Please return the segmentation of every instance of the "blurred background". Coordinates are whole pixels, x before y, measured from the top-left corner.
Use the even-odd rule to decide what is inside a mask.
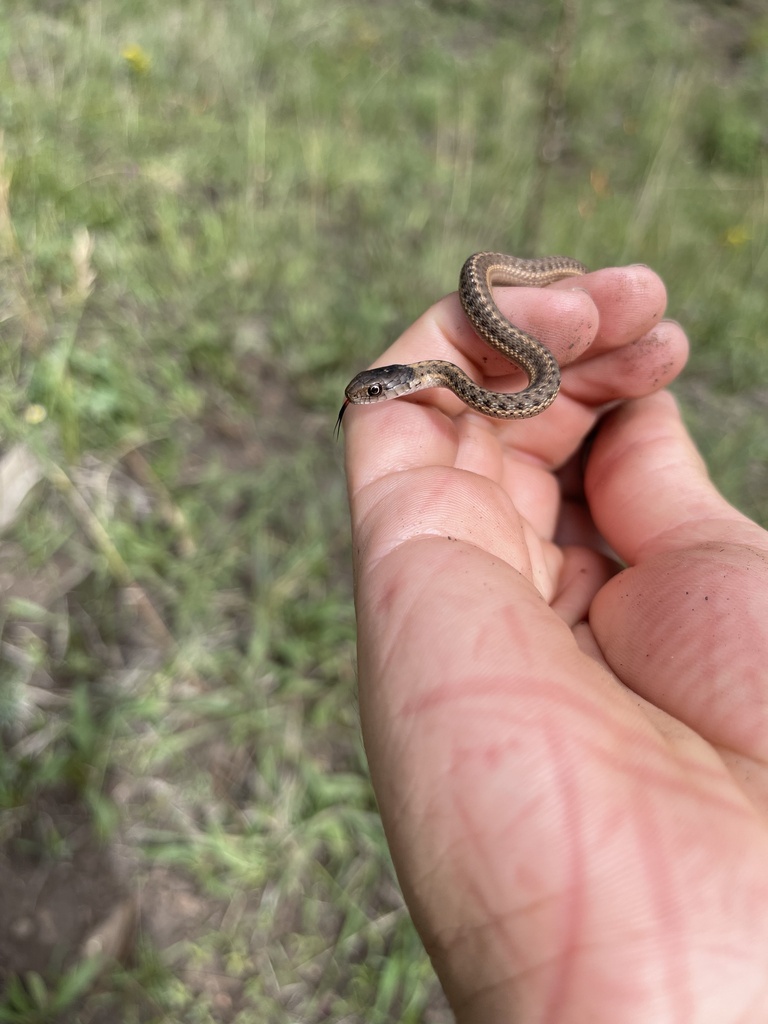
[[[0,18],[0,1022],[105,1021],[447,1023],[452,1019],[398,892],[367,777],[357,721],[349,541],[341,452],[331,433],[345,384],[427,307],[455,286],[463,259],[477,249],[574,256],[593,267],[639,261],[655,267],[669,286],[669,314],[684,323],[692,342],[691,362],[674,389],[719,487],[745,512],[768,523],[767,156],[768,20],[762,0],[540,0],[536,4],[494,0],[182,0],[5,0]]]

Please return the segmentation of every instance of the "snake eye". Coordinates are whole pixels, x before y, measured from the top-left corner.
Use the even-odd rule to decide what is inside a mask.
[[[368,396],[373,397],[379,396],[382,392],[382,388],[381,384],[375,383],[369,386],[367,390]]]

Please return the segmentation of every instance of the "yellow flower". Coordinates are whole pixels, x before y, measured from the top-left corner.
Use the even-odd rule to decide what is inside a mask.
[[[121,55],[133,73],[137,75],[146,75],[150,69],[151,63],[151,58],[140,46],[133,44],[123,48]]]
[[[47,417],[47,411],[44,406],[37,404],[30,404],[24,411],[24,419],[27,424],[36,425],[44,421]]]
[[[732,247],[737,247],[741,246],[750,240],[751,236],[748,229],[745,225],[735,225],[727,230],[725,234],[725,244]]]

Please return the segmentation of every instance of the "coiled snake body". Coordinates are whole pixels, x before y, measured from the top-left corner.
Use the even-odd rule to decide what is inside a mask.
[[[544,286],[561,279],[586,273],[586,267],[572,258],[555,256],[533,259],[523,259],[498,253],[480,252],[469,257],[462,268],[459,283],[459,295],[464,311],[478,334],[528,375],[529,385],[520,392],[500,393],[479,386],[460,368],[444,360],[429,360],[408,364],[396,364],[364,371],[356,376],[345,389],[345,400],[337,420],[337,431],[348,404],[370,404],[433,387],[447,387],[469,407],[487,416],[502,419],[528,418],[538,414],[554,401],[560,386],[560,371],[554,356],[535,338],[512,324],[499,310],[491,292],[494,285]]]

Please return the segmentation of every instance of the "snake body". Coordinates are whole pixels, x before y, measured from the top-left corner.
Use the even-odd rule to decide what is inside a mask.
[[[447,387],[469,407],[487,416],[502,419],[528,418],[540,413],[554,401],[560,386],[560,369],[554,357],[537,339],[512,324],[500,311],[493,297],[493,285],[544,286],[561,279],[586,273],[586,268],[576,260],[558,256],[533,259],[523,259],[499,253],[479,252],[469,257],[462,268],[459,281],[459,297],[464,310],[477,333],[490,345],[526,372],[529,379],[528,387],[516,393],[500,393],[479,386],[460,368],[444,360],[428,360],[410,364],[396,364],[364,371],[356,376],[345,389],[346,397],[337,421],[337,429],[348,404],[370,404],[433,387]]]

